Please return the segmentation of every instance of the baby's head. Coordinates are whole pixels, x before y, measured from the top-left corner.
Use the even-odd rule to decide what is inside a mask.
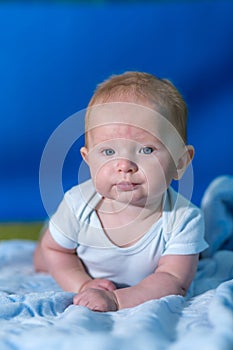
[[[185,145],[187,141],[187,133],[186,129],[187,119],[187,107],[181,95],[172,83],[168,80],[164,79],[160,79],[148,73],[136,72],[126,72],[120,75],[114,75],[102,83],[98,85],[88,105],[88,109],[96,105],[114,102],[124,102],[138,104],[154,110],[167,119],[176,129],[180,135]],[[88,130],[88,125],[89,121],[87,112],[86,121],[86,130]]]
[[[159,160],[161,167],[159,171],[162,173],[161,177],[165,185],[169,184],[172,178],[180,179],[192,159],[194,152],[193,146],[186,145],[186,128],[187,110],[185,102],[178,91],[169,81],[159,79],[150,74],[137,72],[127,72],[121,75],[111,77],[98,86],[88,106],[86,117],[86,144],[81,150],[81,154],[92,170],[91,173],[92,179],[104,168],[103,164],[98,164],[97,159],[102,159],[106,151],[111,152],[114,157],[106,157],[108,165],[114,158],[121,159],[123,158],[137,165],[137,169],[141,169],[147,175],[151,171],[139,164],[139,155],[143,150],[149,151],[152,149],[153,159]],[[137,152],[131,157],[130,151],[127,155],[125,151],[133,149]],[[164,167],[165,162],[169,162],[169,167]],[[147,156],[147,161],[152,164]],[[116,152],[114,148],[120,149]],[[134,143],[135,147],[129,147],[133,145]],[[92,167],[95,163],[95,169]]]

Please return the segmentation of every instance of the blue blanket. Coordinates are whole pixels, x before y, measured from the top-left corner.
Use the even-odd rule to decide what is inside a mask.
[[[35,242],[29,241],[1,241],[0,246],[0,350],[39,350],[43,349],[60,350],[80,349],[85,350],[115,350],[119,349],[150,350],[154,349],[189,350],[199,349],[212,350],[233,350],[233,251],[223,249],[224,242],[214,235],[208,234],[208,240],[216,247],[215,251],[207,251],[205,257],[200,260],[196,276],[188,295],[184,297],[174,295],[150,301],[136,307],[115,312],[100,313],[91,311],[83,307],[72,305],[72,293],[63,292],[49,275],[33,272],[32,258]],[[233,196],[228,196],[233,187],[227,188],[227,183],[232,185],[232,177],[224,177],[216,180],[207,191],[203,199],[203,209],[208,216],[207,229],[209,226],[210,212],[214,214],[211,221],[211,227],[218,228],[218,236],[224,234],[228,245],[231,240],[229,234],[232,222],[231,211],[233,200]],[[222,207],[218,211],[213,211],[216,206]],[[232,201],[224,200],[227,195]],[[224,230],[220,233],[219,224]],[[221,190],[226,185],[227,191]],[[221,243],[214,245],[216,240]]]

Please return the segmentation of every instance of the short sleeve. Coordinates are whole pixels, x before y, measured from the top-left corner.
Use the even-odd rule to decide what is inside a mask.
[[[173,254],[176,255],[181,255],[198,254],[204,250],[209,246],[205,240],[204,235],[205,231],[204,226],[204,218],[201,209],[197,207],[188,201],[183,197],[174,197],[174,192],[171,194],[172,207],[170,214],[165,215],[166,224],[169,221],[169,225],[164,225],[167,230],[164,234],[165,240],[165,249],[163,255]]]
[[[182,255],[195,254],[199,253],[206,249],[208,246],[204,238],[204,222],[203,217],[200,211],[194,210],[193,209],[192,213],[184,218],[182,224],[179,229],[177,229],[169,234],[168,233],[168,238],[165,245],[165,250],[163,255],[174,254],[174,255],[178,254]]]
[[[71,201],[69,197],[69,192],[67,192],[54,215],[51,218],[49,224],[49,229],[52,236],[57,243],[65,248],[69,249],[73,249],[77,247],[77,236],[79,229],[79,225],[76,217],[71,205]]]

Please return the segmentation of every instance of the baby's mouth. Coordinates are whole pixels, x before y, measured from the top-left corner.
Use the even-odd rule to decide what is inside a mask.
[[[135,190],[138,185],[137,183],[127,182],[128,181],[123,181],[121,182],[116,184],[117,190],[122,191],[131,191]]]

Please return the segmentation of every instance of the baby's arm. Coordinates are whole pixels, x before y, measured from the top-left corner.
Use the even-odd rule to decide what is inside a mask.
[[[92,279],[87,273],[81,261],[76,254],[76,249],[68,249],[64,248],[57,244],[50,234],[48,229],[44,234],[40,243],[40,248],[41,252],[40,256],[45,260],[44,262],[47,267],[48,271],[53,277],[63,290],[73,292],[77,292],[86,288],[93,288],[113,291],[116,287],[112,282],[104,279]]]
[[[194,277],[198,262],[198,253],[193,255],[170,255],[162,256],[156,269],[155,272],[147,277],[138,284],[134,286],[114,291],[120,309],[131,307],[135,306],[149,300],[156,299],[169,295],[185,295]]]
[[[133,307],[149,300],[156,299],[169,295],[184,295],[189,287],[192,280],[193,280],[198,262],[198,254],[194,255],[169,255],[161,257],[157,268],[154,273],[147,277],[138,284],[131,287],[110,291],[98,291],[94,289],[88,289],[78,294],[74,298],[74,304],[86,306],[93,310],[104,311],[114,311],[118,309]]]

